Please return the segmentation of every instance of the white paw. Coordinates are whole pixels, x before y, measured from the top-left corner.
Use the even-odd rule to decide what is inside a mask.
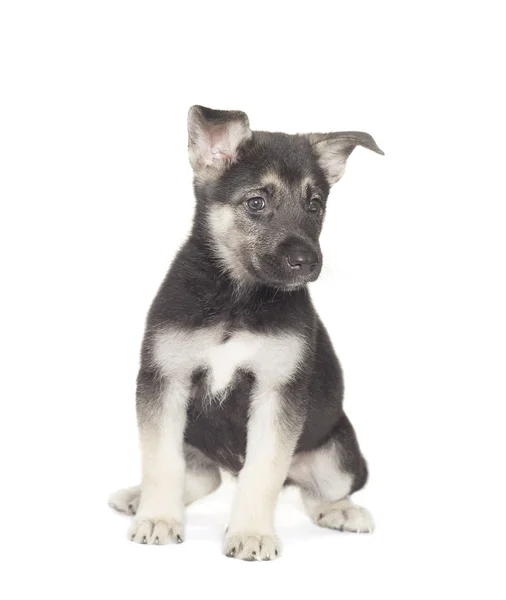
[[[159,519],[137,518],[133,521],[128,533],[129,540],[143,544],[162,545],[170,543],[179,543],[183,542],[184,536],[184,528],[183,524],[177,521]]]
[[[224,550],[225,555],[229,557],[249,561],[273,560],[279,557],[280,553],[280,544],[279,540],[275,534],[264,535],[252,533],[230,533],[226,535]]]
[[[323,527],[344,531],[360,533],[370,533],[374,531],[374,522],[372,517],[368,510],[360,506],[354,505],[350,505],[339,507],[339,503],[334,507],[330,506],[321,511],[317,517],[317,524]]]
[[[120,490],[110,495],[108,501],[109,506],[115,510],[129,515],[135,515],[139,506],[140,498],[140,486],[136,486],[134,487]]]

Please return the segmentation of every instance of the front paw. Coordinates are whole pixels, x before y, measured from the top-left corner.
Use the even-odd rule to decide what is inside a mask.
[[[155,518],[141,518],[134,519],[128,533],[128,537],[132,541],[143,544],[160,545],[171,543],[181,543],[184,539],[184,525],[178,521]]]
[[[275,534],[261,534],[242,532],[237,533],[227,533],[225,540],[224,552],[227,557],[239,559],[247,561],[268,561],[278,558],[280,554],[280,542]]]

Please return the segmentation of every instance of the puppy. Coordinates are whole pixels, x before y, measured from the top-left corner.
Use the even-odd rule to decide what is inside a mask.
[[[308,515],[318,526],[354,532],[372,532],[374,523],[367,509],[355,505],[349,497],[367,483],[367,468],[353,428],[343,409],[343,374],[328,335],[313,306],[306,286],[320,276],[322,257],[319,241],[329,190],[342,177],[348,157],[357,145],[383,155],[371,136],[362,132],[292,135],[251,130],[246,113],[193,106],[188,116],[189,156],[193,170],[196,207],[192,232],[174,261],[150,308],[142,347],[136,399],[142,461],[142,484],[114,493],[109,502],[116,510],[135,515],[128,535],[132,541],[149,545],[184,541],[184,506],[214,491],[220,484],[220,468],[237,475],[237,490],[224,542],[225,555],[245,560],[272,560],[280,555],[280,544],[274,529],[274,512],[279,493],[284,484],[298,485]]]

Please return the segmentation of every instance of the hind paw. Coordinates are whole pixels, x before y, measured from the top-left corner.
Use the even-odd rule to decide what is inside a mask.
[[[359,533],[372,533],[374,530],[374,521],[369,511],[363,507],[352,504],[348,502],[342,504],[338,502],[333,505],[328,505],[321,509],[316,518],[316,523],[322,527],[343,531]]]
[[[133,487],[120,490],[110,495],[108,502],[110,507],[119,512],[129,515],[135,515],[138,509],[140,498],[140,486],[135,486]]]

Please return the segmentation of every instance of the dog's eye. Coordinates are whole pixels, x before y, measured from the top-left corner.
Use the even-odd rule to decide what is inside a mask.
[[[265,202],[264,198],[260,197],[252,197],[254,198],[250,198],[247,202],[247,205],[250,210],[256,212],[263,210],[265,207]]]
[[[321,200],[319,196],[314,196],[309,203],[308,208],[308,210],[312,212],[316,212],[320,211],[323,207]]]

